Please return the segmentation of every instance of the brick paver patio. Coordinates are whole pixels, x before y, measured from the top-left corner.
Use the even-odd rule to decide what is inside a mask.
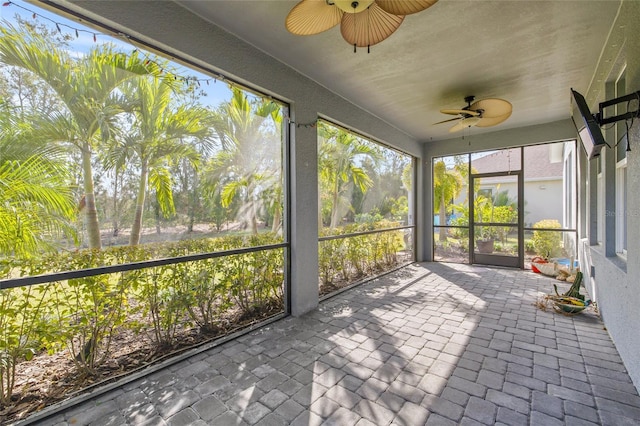
[[[497,425],[640,425],[640,399],[604,326],[592,309],[571,317],[537,309],[534,303],[539,295],[552,291],[553,280],[529,272],[450,264],[424,263],[409,266],[384,277],[345,292],[321,304],[319,310],[303,317],[281,320],[67,410],[38,424],[52,425],[291,425]]]

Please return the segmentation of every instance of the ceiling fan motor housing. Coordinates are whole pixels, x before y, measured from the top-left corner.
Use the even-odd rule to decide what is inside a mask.
[[[491,98],[475,101],[475,96],[468,96],[464,98],[467,105],[461,109],[445,109],[441,110],[442,113],[452,115],[458,115],[459,122],[450,129],[450,132],[455,132],[468,127],[491,127],[501,123],[510,117],[512,111],[512,107],[511,103],[503,99]],[[450,120],[445,120],[435,124],[443,123],[456,120],[455,118]]]
[[[348,13],[358,13],[368,8],[375,1],[371,0],[334,0],[334,4],[340,9]]]

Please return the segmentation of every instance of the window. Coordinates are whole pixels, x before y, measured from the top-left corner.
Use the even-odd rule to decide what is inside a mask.
[[[432,192],[433,208],[433,234],[434,260],[461,263],[469,263],[469,192],[468,188],[470,169],[470,154],[433,158],[432,166],[433,174],[433,188]],[[491,188],[481,190],[485,197],[491,198]]]
[[[493,197],[493,188],[487,188],[483,189],[479,189],[477,192],[477,196],[482,196],[488,199],[492,199]]]
[[[257,313],[262,319],[286,313],[287,229],[286,187],[287,105],[185,61],[179,63],[129,44],[127,37],[113,38],[80,24],[87,19],[67,19],[18,0],[3,4],[0,43],[0,214],[0,306],[0,376],[13,368],[22,355],[12,359],[5,354],[32,354],[40,360],[38,372],[19,368],[16,382],[3,375],[0,399],[10,402],[3,412],[18,413],[11,397],[11,384],[29,381],[50,385],[51,394],[65,399],[88,384],[75,378],[103,376],[117,358],[127,360],[118,364],[118,376],[150,361],[157,348],[183,348],[216,338],[253,323]],[[69,370],[58,380],[48,380],[62,357],[68,357]],[[41,399],[32,408],[52,401]]]
[[[36,173],[33,177],[48,175],[49,182],[31,182],[46,186],[59,200],[48,199],[50,206],[39,203],[17,206],[30,239],[9,244],[5,253],[30,255],[43,251],[95,249],[214,238],[227,234],[257,235],[272,229],[275,242],[283,242],[283,169],[286,105],[228,80],[216,82],[221,76],[164,58],[76,23],[38,9],[34,16],[28,13],[10,18],[0,45],[0,128],[15,129],[16,134],[0,141],[18,154],[11,141],[22,139],[21,147],[29,147],[35,156],[31,166],[55,168],[55,173]],[[12,54],[12,48],[29,52],[22,56]],[[20,194],[4,194],[15,199],[20,199]],[[186,251],[197,250],[195,244]],[[44,206],[46,211],[34,212]]]
[[[615,229],[616,253],[626,256],[627,250],[627,161],[626,154],[628,138],[626,125],[625,121],[618,121],[615,126],[615,139],[616,143],[615,150],[616,161],[615,184]],[[615,83],[615,97],[624,96],[626,89],[624,69],[619,76]],[[626,113],[626,104],[622,103],[616,106],[615,114],[620,115]]]
[[[318,173],[319,195],[318,227],[320,236],[318,245],[319,267],[319,290],[321,295],[328,294],[366,276],[373,276],[414,259],[413,238],[415,228],[413,224],[414,196],[414,158],[324,120],[319,120],[317,125],[318,143]]]
[[[600,156],[598,156],[596,160],[597,176],[597,186],[596,190],[597,210],[596,216],[597,220],[597,244],[603,244],[603,232],[605,220],[605,196],[604,191],[603,168],[604,158],[607,154],[606,150],[602,150]]]

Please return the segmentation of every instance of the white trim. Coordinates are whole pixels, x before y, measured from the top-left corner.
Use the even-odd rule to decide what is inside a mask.
[[[616,163],[615,185],[615,206],[616,216],[615,220],[616,236],[616,253],[625,257],[628,254],[625,246],[625,241],[627,233],[627,207],[626,198],[627,184],[625,176],[625,173],[627,169],[627,160],[626,157]]]
[[[596,213],[597,221],[597,225],[596,240],[598,244],[602,244],[603,242],[604,227],[605,217],[605,211],[604,204],[605,206],[604,191],[604,180],[602,171],[597,174],[596,191],[597,209]]]

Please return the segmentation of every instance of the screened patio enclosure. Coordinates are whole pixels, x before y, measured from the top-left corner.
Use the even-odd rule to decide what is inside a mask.
[[[315,284],[303,302],[317,305],[320,296],[328,297],[343,289],[415,261],[415,156],[322,118],[300,127],[293,120],[289,103],[207,68],[112,34],[108,28],[87,26],[28,3],[17,2],[4,5],[16,14],[3,17],[0,37],[1,143],[0,173],[5,186],[0,217],[2,276],[0,280],[1,337],[0,400],[14,421],[39,408],[119,375],[129,375],[191,348],[221,341],[264,322],[277,320],[299,309],[291,283],[297,251],[292,247],[292,133],[297,129],[310,128],[314,134],[315,200],[305,208],[304,219],[313,218],[316,240],[311,248]],[[58,395],[52,398],[28,384],[34,381]],[[24,412],[16,413],[21,401],[31,400]]]
[[[433,159],[434,183],[433,195],[434,205],[434,260],[526,268],[534,257],[559,260],[568,264],[577,258],[576,219],[577,194],[575,158],[576,146],[575,140],[500,150],[473,153],[448,157],[437,157]]]
[[[636,388],[640,382],[639,339],[628,339],[640,327],[637,318],[638,239],[637,160],[638,120],[602,129],[610,146],[597,161],[586,158],[564,99],[573,83],[585,94],[594,112],[600,101],[638,90],[638,35],[631,30],[640,13],[637,1],[587,2],[577,11],[570,11],[567,2],[554,2],[547,11],[531,3],[503,5],[505,14],[489,13],[495,5],[487,2],[464,13],[481,14],[482,34],[512,28],[499,19],[543,16],[554,31],[527,38],[528,32],[545,26],[523,21],[515,52],[536,52],[510,68],[503,43],[476,57],[468,54],[472,40],[452,50],[431,42],[412,50],[425,28],[439,28],[437,40],[459,23],[460,11],[434,23],[445,28],[415,23],[462,6],[460,2],[437,2],[432,14],[411,15],[394,37],[410,44],[383,43],[367,54],[336,43],[340,32],[327,32],[315,38],[294,40],[273,17],[295,2],[253,2],[247,13],[237,13],[247,2],[162,1],[158,2],[15,1],[3,3],[0,42],[0,127],[2,190],[0,257],[2,261],[1,297],[4,361],[2,403],[11,403],[30,388],[28,361],[58,354],[51,365],[64,366],[69,377],[94,378],[98,371],[134,364],[129,355],[110,363],[111,350],[124,338],[148,360],[172,346],[185,347],[204,336],[211,342],[262,322],[306,315],[344,289],[413,262],[450,262],[526,269],[534,256],[577,261],[585,275],[585,288],[594,299]],[[511,98],[515,114],[503,126],[490,129],[470,128],[454,136],[431,125],[441,108],[456,107],[469,90],[478,96]],[[430,79],[403,69],[435,48]],[[571,12],[586,19],[592,31],[563,33],[565,27],[576,30],[577,22],[557,24]],[[487,75],[469,73],[472,58],[486,60]],[[552,43],[520,44],[551,37],[558,47],[551,51]],[[569,54],[568,46],[578,47],[583,54]],[[519,6],[536,9],[524,15]],[[274,25],[257,25],[264,18]]]

